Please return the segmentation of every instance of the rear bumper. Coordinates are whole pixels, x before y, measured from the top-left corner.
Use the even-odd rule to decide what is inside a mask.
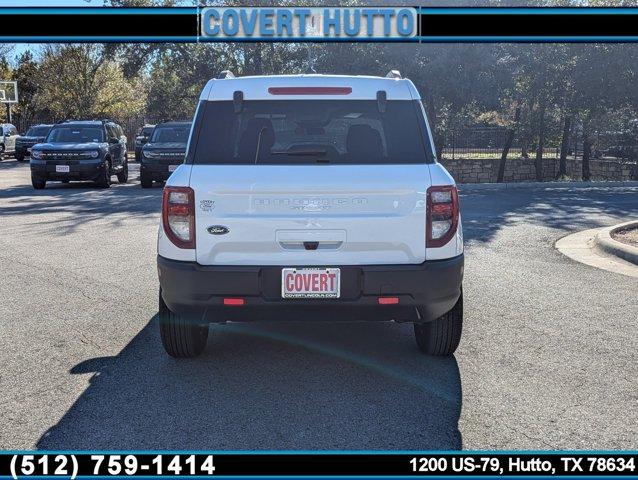
[[[426,322],[434,320],[451,309],[460,297],[465,257],[461,255],[450,259],[424,262],[418,265],[384,265],[338,266],[341,270],[341,299],[281,299],[281,266],[203,266],[193,262],[181,262],[157,256],[158,271],[163,300],[171,311],[198,321],[220,323],[229,321],[274,320],[348,320],[352,321],[365,320],[413,322]],[[378,296],[399,296],[399,305],[378,305]],[[222,300],[227,297],[240,297],[246,300],[244,306],[224,306]]]
[[[32,175],[40,177],[49,180],[93,180],[103,173],[104,169],[108,168],[106,163],[102,159],[73,161],[66,161],[36,160],[32,158],[30,163]],[[56,172],[56,165],[69,165],[69,172]]]

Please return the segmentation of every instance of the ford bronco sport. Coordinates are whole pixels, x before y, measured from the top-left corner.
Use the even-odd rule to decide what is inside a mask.
[[[172,173],[179,165],[183,163],[186,149],[186,145],[191,127],[191,122],[182,122],[175,121],[171,122],[166,122],[156,125],[151,134],[149,140],[142,149],[140,160],[140,181],[142,188],[148,188],[152,187],[153,181],[163,182],[167,180]]]
[[[158,255],[160,331],[164,349],[173,357],[194,357],[205,348],[211,322],[287,320],[306,321],[323,320],[412,322],[419,350],[430,355],[452,355],[460,342],[462,323],[463,242],[458,195],[454,180],[436,159],[427,118],[418,93],[412,82],[393,71],[386,77],[308,75],[235,78],[230,72],[206,83],[194,117],[185,160],[169,178],[163,193],[162,217],[158,236]]]
[[[53,125],[40,124],[42,125],[34,125],[30,127],[24,136],[19,136],[16,141],[15,154],[16,161],[24,161],[26,157],[29,157],[33,146],[44,141],[50,130]]]
[[[142,126],[138,134],[135,139],[134,151],[135,157],[135,161],[139,162],[141,158],[141,154],[143,146],[147,143],[153,130],[155,126],[147,124]]]
[[[47,181],[54,180],[65,182],[73,180],[93,180],[100,188],[108,188],[111,183],[111,176],[116,175],[119,182],[125,184],[128,180],[128,169],[126,141],[122,128],[116,123],[106,120],[62,121],[54,125],[49,132],[45,141],[32,147],[30,163],[33,189],[44,189]]]

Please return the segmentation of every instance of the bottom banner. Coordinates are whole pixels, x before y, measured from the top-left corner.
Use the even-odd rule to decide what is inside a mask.
[[[159,452],[9,452],[0,454],[0,478],[59,477],[71,478],[144,476],[217,477],[392,477],[404,476],[453,477],[474,476],[489,477],[636,477],[637,452],[512,452],[508,453],[492,452],[439,453],[435,452],[384,452],[380,453],[344,452]]]

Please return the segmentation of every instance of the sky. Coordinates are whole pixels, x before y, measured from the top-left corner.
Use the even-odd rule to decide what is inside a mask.
[[[104,6],[104,0],[0,0],[0,7],[22,7],[45,6],[51,7],[58,6],[85,7],[88,6]],[[40,46],[36,44],[16,44],[9,55],[10,62],[14,64],[14,59],[28,49],[36,52]]]

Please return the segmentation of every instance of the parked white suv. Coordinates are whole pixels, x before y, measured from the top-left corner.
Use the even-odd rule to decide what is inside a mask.
[[[158,249],[160,332],[165,350],[174,357],[196,357],[205,348],[210,322],[288,320],[305,322],[316,320],[365,320],[413,322],[417,344],[425,354],[451,355],[458,346],[462,327],[463,242],[457,190],[453,179],[436,160],[426,115],[414,84],[393,71],[386,77],[303,75],[234,78],[230,72],[208,82],[202,92],[190,135],[185,161],[169,178],[164,189]]]
[[[15,154],[16,148],[16,140],[18,137],[18,132],[15,126],[6,122],[5,124],[0,124],[0,161],[5,154]]]

